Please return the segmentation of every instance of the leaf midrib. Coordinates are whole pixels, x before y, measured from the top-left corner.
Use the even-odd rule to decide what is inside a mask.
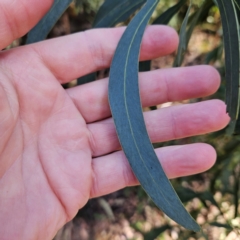
[[[134,142],[135,146],[137,150],[141,160],[152,180],[156,185],[158,185],[152,175],[149,171],[148,167],[147,167],[143,158],[138,147],[137,142],[134,135],[130,118],[129,113],[129,111],[126,99],[127,99],[126,94],[126,87],[127,73],[126,71],[127,67],[126,67],[129,63],[129,57],[132,44],[136,37],[136,35],[141,25],[146,18],[148,14],[152,11],[153,8],[155,8],[155,4],[157,4],[158,0],[156,0],[155,3],[148,11],[145,15],[145,16],[140,23],[138,27],[137,27],[130,44],[128,49],[125,66],[124,69],[124,102],[127,115],[127,117],[130,129]],[[159,189],[161,194],[167,203],[170,205],[169,203],[162,192],[161,188]]]

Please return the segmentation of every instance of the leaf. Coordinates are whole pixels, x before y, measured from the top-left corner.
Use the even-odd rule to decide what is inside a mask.
[[[96,73],[91,73],[89,74],[84,76],[77,79],[77,85],[80,85],[88,83],[95,81],[96,77]]]
[[[235,172],[234,170],[234,181],[235,181],[233,190],[234,196],[234,206],[235,204],[234,218],[237,218],[239,213],[238,214],[239,204],[239,199],[240,183],[239,181],[240,177],[240,173],[238,168]]]
[[[226,76],[227,83],[226,84],[226,98],[227,110],[232,120],[238,119],[239,113],[239,66],[240,61],[239,60],[240,56],[239,45],[239,32],[238,19],[235,7],[234,1],[232,0],[224,1],[226,0],[217,0],[221,16],[223,29],[224,40],[225,54]],[[232,124],[238,125],[236,122]]]
[[[177,193],[182,202],[188,202],[197,197],[198,197],[197,193],[196,193],[192,190],[188,188],[182,187],[183,186],[179,187],[176,190]]]
[[[210,0],[205,0],[205,1],[201,6],[199,10],[194,13],[191,17],[191,19],[189,19],[190,25],[187,31],[186,36],[187,34],[187,38],[186,45],[188,46],[190,39],[192,35],[194,29],[198,23],[202,18],[202,17],[206,15],[206,12],[208,12],[210,8],[214,5],[212,1]]]
[[[151,70],[151,61],[142,61],[140,62],[139,63],[139,71],[142,72],[146,72]]]
[[[161,234],[167,230],[172,228],[171,227],[170,225],[164,225],[164,226],[153,229],[151,231],[144,234],[143,233],[144,240],[151,240],[155,239]]]
[[[180,0],[177,4],[173,6],[168,9],[157,18],[153,23],[154,24],[162,24],[167,25],[172,18],[180,9],[186,2],[188,0]]]
[[[93,25],[94,28],[111,27],[115,26],[116,24],[124,21],[128,19],[130,16],[132,14],[143,5],[146,1],[147,0],[124,0],[118,1],[120,0],[106,0],[102,5],[99,10],[95,18]]]
[[[153,148],[146,129],[143,116],[139,92],[138,77],[138,62],[141,43],[145,28],[154,10],[158,3],[158,0],[148,0],[146,4],[134,18],[129,25],[120,41],[114,56],[110,71],[109,90],[109,101],[118,136],[124,152],[132,168],[134,173],[144,189],[152,199],[157,206],[172,219],[186,228],[198,232],[200,228],[194,220],[188,213],[182,204],[161,166]]]
[[[115,219],[115,217],[111,207],[109,203],[103,198],[99,198],[98,201],[99,204],[106,214],[110,220],[114,221]]]
[[[153,25],[158,24],[167,25],[171,19],[180,9],[186,2],[188,0],[180,0],[177,4],[167,10],[163,13],[152,23]],[[139,71],[142,72],[146,71],[150,71],[151,69],[150,70],[151,61],[143,61],[145,62],[141,62],[139,67]]]
[[[190,12],[192,6],[192,2],[191,1],[187,12],[181,27],[179,36],[180,40],[178,50],[177,55],[174,62],[173,66],[176,67],[180,67],[182,64],[184,55],[187,49],[187,36],[186,32],[187,26],[188,21]]]
[[[230,132],[234,132],[235,136],[236,134],[240,134],[240,117],[238,112],[238,116],[236,121],[232,121],[231,126],[232,124],[231,128],[234,129]],[[236,8],[238,21],[238,26],[239,28],[240,20],[240,4],[239,0],[237,1],[238,0],[234,0]],[[240,106],[238,106],[238,110],[239,108]],[[240,99],[237,100],[240,101]]]
[[[238,18],[239,24],[240,22],[240,4],[239,0],[237,1],[238,0],[234,0],[235,5],[236,7]]]
[[[218,60],[222,54],[223,50],[223,45],[221,44],[215,48],[206,55],[205,59],[204,63],[205,61],[205,64],[210,64],[210,62],[214,62]]]
[[[233,228],[228,224],[224,224],[217,222],[213,222],[209,224],[212,226],[219,227],[220,228],[224,228],[229,230],[233,230]]]
[[[219,210],[221,213],[221,209],[215,199],[212,193],[208,191],[204,192],[198,194],[199,199],[201,199],[203,201],[209,201],[212,205],[216,206]]]
[[[213,1],[206,0],[201,6],[200,9],[193,14],[192,14],[190,18],[187,12],[185,19],[183,19],[187,21],[183,23],[180,31],[180,35],[179,52],[176,57],[175,59],[174,66],[181,66],[184,58],[184,55],[187,50],[188,45],[192,35],[193,31],[198,23],[205,15],[208,11],[213,5]],[[190,22],[188,29],[186,31],[187,26],[187,22],[189,22]],[[190,3],[189,9],[191,8],[191,4]]]
[[[128,0],[121,0],[123,1],[115,0],[106,0],[102,5],[97,13],[93,24],[93,28],[101,28],[112,27],[121,22],[126,20],[138,9],[147,1],[145,0],[134,0],[136,1]],[[95,75],[97,74],[89,74],[89,75],[82,77],[78,79],[78,85],[85,83],[91,82],[95,80]],[[151,63],[147,63],[142,65],[145,69],[149,67]]]
[[[26,43],[29,44],[41,41],[45,39],[57,21],[61,16],[73,0],[54,0],[54,3],[50,10],[41,20],[28,34],[27,41]]]

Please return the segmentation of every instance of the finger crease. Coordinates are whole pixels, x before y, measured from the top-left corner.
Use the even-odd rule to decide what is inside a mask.
[[[170,102],[171,101],[170,98],[171,100],[170,95],[170,87],[168,81],[168,77],[167,79],[166,75],[165,73],[163,77],[166,89],[165,93],[166,95],[166,102]]]
[[[97,148],[97,146],[95,138],[93,132],[92,132],[90,127],[88,125],[89,134],[88,139],[91,152],[92,156],[96,156]]]
[[[88,31],[85,31],[84,34],[87,45],[87,49],[88,48],[91,61],[92,64],[93,62],[93,67],[94,69],[98,69],[104,66],[105,59],[106,57],[103,50],[102,45],[101,43],[95,44],[96,43],[88,40],[92,38],[90,37],[88,37]]]

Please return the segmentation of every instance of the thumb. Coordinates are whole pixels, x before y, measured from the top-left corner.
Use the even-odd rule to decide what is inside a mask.
[[[0,0],[0,34],[1,38],[0,45],[0,50],[6,47],[14,40],[26,34],[47,12],[50,8],[54,1],[55,0],[16,0],[18,1]]]

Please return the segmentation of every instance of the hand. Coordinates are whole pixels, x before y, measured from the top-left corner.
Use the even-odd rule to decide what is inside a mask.
[[[0,152],[0,232],[1,240],[14,240],[52,239],[56,233],[65,223],[73,218],[77,212],[91,198],[103,195],[125,187],[138,184],[120,147],[116,134],[108,103],[107,93],[108,79],[104,79],[85,85],[66,90],[59,85],[91,72],[109,67],[116,46],[125,28],[109,29],[91,30],[86,32],[0,52],[0,129],[1,133]],[[216,131],[226,126],[229,120],[224,103],[217,100],[177,106],[145,113],[146,124],[152,141],[164,141]],[[150,106],[166,102],[206,96],[215,92],[219,86],[220,79],[218,73],[210,66],[197,66],[194,67],[160,70],[140,74],[141,95],[144,106]],[[173,178],[198,173],[206,170],[214,164],[216,157],[215,151],[211,146],[201,143],[182,146],[173,146],[155,150],[169,178]],[[45,13],[53,1],[47,0],[38,0],[34,1],[20,0],[13,5],[9,0],[1,0],[0,8],[1,49],[7,46],[12,40],[25,34]],[[141,60],[150,59],[168,54],[177,49],[178,39],[175,31],[168,27],[154,26],[146,29],[141,54]]]

